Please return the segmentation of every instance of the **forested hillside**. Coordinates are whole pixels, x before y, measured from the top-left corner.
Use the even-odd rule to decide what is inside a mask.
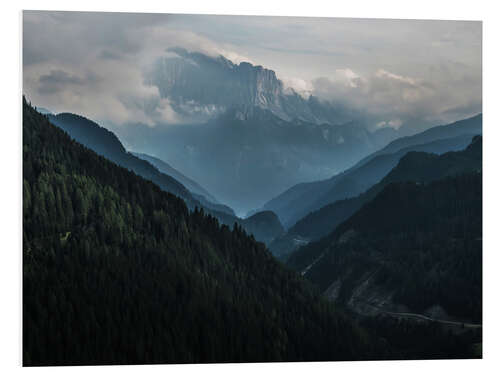
[[[398,138],[385,147],[371,154],[357,163],[352,167],[326,180],[297,184],[266,203],[262,209],[274,211],[279,217],[284,226],[288,229],[307,214],[335,201],[355,196],[365,191],[383,178],[398,162],[407,152],[415,151],[441,154],[452,151],[460,151],[467,147],[475,135],[482,134],[482,115],[478,115],[471,118],[455,122],[451,124],[433,127],[423,132],[410,136]]]
[[[372,353],[365,334],[348,318],[337,312],[296,274],[279,264],[264,246],[245,234],[238,224],[231,229],[198,210],[190,213],[183,201],[148,181],[92,152],[72,139],[24,101],[23,108],[23,359],[24,365],[115,364],[209,362],[328,360],[347,360],[368,358]]]
[[[337,227],[333,233],[317,242],[309,244],[291,256],[288,265],[302,272],[330,298],[360,313],[369,314],[384,312],[413,312],[428,315],[438,312],[441,318],[480,323],[482,319],[482,178],[481,172],[472,172],[427,183],[403,182],[389,184],[371,201]]]
[[[343,18],[265,17],[259,16],[24,10],[22,16],[22,200],[22,250],[7,245],[5,253],[22,255],[22,367],[167,365],[248,363],[481,359],[483,351],[483,147],[483,74],[482,21],[456,21]],[[15,193],[3,195],[15,202]],[[8,221],[16,217],[7,209]]]
[[[212,203],[218,203],[216,198],[205,189],[196,182],[184,175],[164,161],[150,155],[142,153],[137,153],[133,152],[132,154],[142,159],[147,161],[157,168],[161,172],[169,175],[173,177],[179,181],[189,190],[194,194],[198,196],[202,196]],[[234,215],[234,211],[228,212]]]
[[[70,113],[62,113],[57,115],[48,115],[50,122],[56,125],[68,133],[70,137],[109,160],[153,182],[163,190],[171,193],[183,199],[190,211],[196,207],[202,208],[208,213],[217,218],[219,222],[232,226],[236,223],[243,226],[246,232],[254,235],[257,240],[268,243],[282,233],[281,224],[276,216],[272,216],[272,224],[265,228],[270,218],[262,223],[258,223],[258,216],[254,217],[247,227],[248,220],[238,218],[230,207],[208,200],[204,195],[196,194],[186,188],[177,177],[186,182],[198,191],[201,187],[181,174],[157,159],[153,161],[150,157],[143,159],[127,151],[115,134],[85,117]],[[273,233],[272,228],[276,229]]]
[[[285,236],[277,239],[270,245],[271,251],[276,255],[285,258],[297,249],[296,239],[302,239],[307,242],[317,240],[333,231],[339,224],[348,218],[378,194],[388,183],[409,181],[422,182],[428,182],[448,176],[481,170],[482,164],[482,136],[475,136],[465,150],[450,152],[439,155],[421,152],[408,152],[398,163],[382,180],[363,193],[353,198],[339,200],[307,215],[290,228]],[[301,252],[306,250],[298,249],[297,251]]]
[[[193,181],[187,178],[160,160],[144,155],[143,156],[128,152],[114,133],[84,117],[73,113],[61,113],[57,115],[49,115],[49,121],[68,133],[72,138],[101,155],[123,167],[131,170],[143,177],[154,182],[164,190],[172,193],[184,199],[189,208],[200,207],[211,210],[216,215],[220,213],[236,216],[231,208],[207,199],[202,188]]]
[[[164,190],[172,193],[184,199],[190,204],[196,203],[190,192],[178,181],[174,178],[168,175],[160,173],[155,167],[148,162],[137,157],[127,151],[114,133],[100,126],[96,123],[82,116],[70,113],[61,113],[57,115],[49,115],[49,121],[62,129],[80,143],[99,154],[123,167],[131,170],[145,178],[154,182]]]

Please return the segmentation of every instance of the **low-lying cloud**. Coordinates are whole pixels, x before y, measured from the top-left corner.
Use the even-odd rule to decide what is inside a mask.
[[[367,75],[362,76],[349,69],[340,69],[331,77],[321,77],[312,81],[313,88],[312,93],[321,98],[342,104],[372,116],[372,125],[379,127],[388,126],[398,129],[404,124],[419,120],[423,123],[443,123],[451,121],[481,112],[482,98],[482,89],[481,76],[470,72],[467,68],[459,65],[441,66],[422,67],[421,76],[407,76],[386,70],[381,68]]]

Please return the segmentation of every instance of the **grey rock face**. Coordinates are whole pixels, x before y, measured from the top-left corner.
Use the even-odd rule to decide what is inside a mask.
[[[199,53],[187,51],[181,48],[170,48],[169,52],[176,55],[159,59],[148,76],[148,83],[158,88],[162,97],[169,98],[173,104],[175,110],[184,115],[208,119],[217,115],[232,107],[245,108],[257,107],[271,111],[275,115],[284,120],[289,121],[297,119],[317,124],[324,123],[341,123],[350,119],[342,114],[342,111],[324,103],[313,97],[306,99],[290,88],[286,89],[273,71],[260,66],[255,66],[247,62],[235,64],[221,56],[215,58]]]

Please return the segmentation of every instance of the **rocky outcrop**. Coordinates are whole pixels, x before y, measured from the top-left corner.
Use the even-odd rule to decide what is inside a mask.
[[[326,123],[340,123],[350,120],[330,104],[321,102],[315,97],[304,98],[292,89],[284,87],[283,82],[277,78],[276,73],[259,65],[255,66],[247,62],[236,64],[222,56],[212,57],[196,52],[189,52],[182,48],[170,48],[168,56],[159,59],[148,76],[148,83],[158,88],[162,97],[169,98],[177,112],[186,115],[212,117],[234,107],[243,109],[241,116],[253,106],[270,111],[275,115],[286,121],[297,119],[317,124]]]

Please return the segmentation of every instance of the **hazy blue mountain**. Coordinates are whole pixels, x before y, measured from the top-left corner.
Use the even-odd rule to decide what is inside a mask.
[[[244,233],[239,224],[230,229],[199,210],[189,210],[183,200],[162,190],[155,184],[95,153],[52,124],[23,100],[23,366],[157,364],[348,360],[377,358],[389,351],[376,349],[371,337],[352,319],[339,312],[302,278],[275,260],[263,245]]]
[[[237,214],[229,207],[218,202],[217,199],[197,183],[191,179],[187,177],[164,161],[155,157],[146,154],[136,153],[131,153],[136,156],[147,161],[157,168],[162,173],[172,176],[180,182],[190,191],[194,198],[198,200],[205,207],[215,210],[227,213],[234,216]]]
[[[271,211],[262,211],[242,220],[241,225],[250,233],[252,233],[256,236],[263,242],[267,244],[271,243],[274,239],[280,236],[284,233],[284,229],[275,213]]]
[[[100,126],[87,118],[78,115],[67,113],[47,116],[51,122],[65,131],[74,139],[101,155],[114,162],[157,184],[162,189],[184,199],[189,208],[201,207],[214,216],[222,223],[231,226],[235,223],[241,224],[247,232],[253,234],[257,240],[267,243],[282,234],[283,230],[277,216],[257,215],[253,218],[241,219],[235,216],[233,211],[229,207],[211,202],[202,197],[201,201],[182,184],[171,176],[161,172],[154,166],[147,161],[137,157],[131,153],[128,153],[114,133]],[[257,223],[261,218],[268,226],[267,229]]]
[[[47,115],[53,115],[53,112],[43,107],[37,107],[36,109],[39,113]]]
[[[55,125],[67,132],[71,137],[94,151],[119,165],[131,170],[145,178],[149,179],[159,185],[162,189],[180,197],[192,204],[196,203],[190,192],[179,182],[171,176],[162,173],[156,168],[148,162],[137,157],[127,151],[114,133],[100,126],[96,123],[82,116],[70,113],[61,113],[56,115],[49,115],[49,120]]]
[[[452,175],[480,170],[482,166],[482,137],[474,137],[472,141],[464,151],[448,152],[441,155],[415,151],[407,152],[399,161],[396,166],[379,182],[363,193],[355,197],[338,200],[308,214],[291,227],[285,235],[275,240],[270,246],[271,251],[278,257],[285,258],[295,251],[300,252],[304,250],[299,247],[325,236],[335,229],[337,225],[352,215],[365,204],[375,197],[388,183],[409,181],[426,182]],[[366,164],[367,168],[382,157],[385,163],[387,155],[379,155]]]
[[[440,154],[450,151],[457,151],[465,148],[470,142],[473,136],[482,133],[482,115],[444,126],[436,127],[410,137],[399,138],[380,150],[368,156],[351,168],[328,179],[309,183],[304,183],[294,186],[262,206],[264,210],[271,210],[278,214],[285,227],[289,228],[300,219],[309,213],[337,200],[355,196],[366,190],[376,183],[392,169],[403,155],[410,151],[420,151]]]
[[[147,76],[147,83],[157,87],[162,97],[167,98],[170,105],[185,121],[180,125],[157,126],[153,128],[138,124],[115,130],[136,150],[159,157],[196,181],[220,200],[230,206],[241,215],[261,206],[273,196],[298,183],[327,178],[351,166],[362,158],[379,149],[398,136],[394,129],[381,129],[369,132],[362,116],[347,109],[311,96],[305,97],[285,86],[272,70],[246,63],[235,64],[222,56],[212,57],[175,48],[169,51],[167,56],[159,60]]]
[[[283,235],[284,229],[277,215],[271,211],[260,212],[243,219],[220,211],[206,210],[218,219],[220,223],[232,227],[236,224],[240,225],[248,234],[252,234],[256,240],[264,243],[268,246],[277,238]]]
[[[478,114],[478,115],[449,124],[433,127],[415,135],[398,138],[391,142],[385,147],[360,161],[358,165],[364,164],[370,159],[378,155],[383,154],[392,153],[406,147],[421,144],[432,142],[437,140],[455,137],[463,135],[471,135],[482,134],[482,114]]]
[[[330,176],[355,163],[370,152],[382,147],[384,140],[383,136],[374,135],[357,123],[338,125],[308,123],[300,120],[286,121],[268,111],[255,106],[246,108],[233,108],[204,124],[192,125],[171,125],[152,129],[143,127],[132,128],[126,139],[137,150],[148,150],[190,176],[225,203],[241,214],[245,213],[254,208],[261,207],[269,198],[302,181],[316,180]]]
[[[288,263],[321,289],[325,296],[358,313],[368,315],[408,313],[417,313],[437,319],[466,322],[482,323],[482,175],[479,170],[466,173],[453,163],[464,161],[471,167],[474,163],[466,159],[465,153],[480,152],[480,140],[469,151],[441,157],[422,153],[409,153],[394,172],[399,180],[411,177],[406,167],[428,169],[431,164],[436,163],[440,166],[429,174],[425,173],[425,181],[442,173],[461,173],[428,183],[394,182],[386,185],[367,203],[348,219],[343,222],[329,235],[318,241],[305,246],[291,256]]]
[[[140,158],[149,162],[157,168],[163,173],[167,174],[175,178],[183,184],[187,188],[193,193],[205,196],[206,199],[208,199],[214,203],[218,203],[217,199],[197,183],[174,168],[164,161],[158,158],[145,154],[132,152],[132,154]]]

